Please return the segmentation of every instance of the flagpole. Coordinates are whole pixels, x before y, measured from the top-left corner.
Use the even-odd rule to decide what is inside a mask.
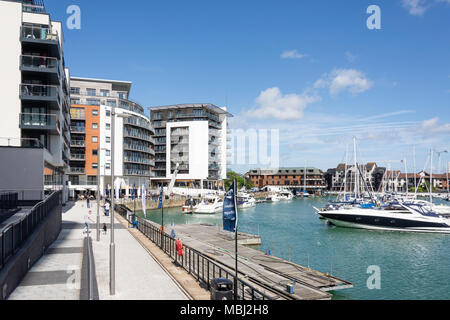
[[[238,300],[238,290],[237,292],[238,286],[238,216],[236,198],[237,181],[234,178],[234,188],[233,192],[235,208],[235,214],[236,218],[235,227],[235,272],[236,270],[234,287],[235,289],[235,300]]]

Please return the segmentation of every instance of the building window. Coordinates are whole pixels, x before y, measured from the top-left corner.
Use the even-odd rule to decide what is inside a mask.
[[[80,104],[80,99],[78,98],[72,98],[71,100],[71,104],[76,105],[80,105],[81,103]]]
[[[92,129],[98,129],[98,124],[97,123],[93,123],[92,125]]]
[[[92,115],[94,116],[98,116],[99,114],[98,110],[92,110]]]
[[[88,88],[87,87],[86,92],[87,96],[96,96],[96,89]]]
[[[70,89],[70,93],[73,94],[78,94],[79,96],[80,92],[80,88],[75,87],[71,87]]]
[[[92,163],[92,169],[97,169],[98,167],[98,163]]]
[[[98,137],[94,136],[92,138],[92,142],[94,143],[98,143]]]
[[[111,164],[110,163],[106,163],[105,168],[109,170],[110,168],[111,170]]]
[[[98,156],[98,150],[92,150],[92,155],[94,156]]]
[[[106,155],[107,157],[111,156],[111,151],[110,150],[106,150]]]
[[[107,100],[107,106],[114,107],[118,106],[117,105],[117,104],[116,100]]]
[[[106,111],[106,115],[107,117],[111,117],[111,111],[107,110]]]
[[[106,137],[106,143],[111,143],[111,137]]]
[[[104,97],[108,97],[110,96],[110,92],[109,90],[101,89],[100,91],[100,95]]]
[[[111,130],[111,124],[107,123],[106,124],[106,130]]]
[[[101,104],[99,99],[88,99],[90,98],[86,99],[86,103],[87,105],[96,106],[100,106],[100,104]],[[97,112],[98,114],[98,111]]]

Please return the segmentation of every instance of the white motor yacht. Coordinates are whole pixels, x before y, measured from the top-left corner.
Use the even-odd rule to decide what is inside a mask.
[[[223,209],[223,200],[217,196],[206,196],[197,206],[194,210],[195,215],[196,214],[214,214],[222,211]]]
[[[256,206],[256,200],[254,197],[247,193],[238,193],[237,198],[237,205],[239,209],[244,209],[254,207]]]

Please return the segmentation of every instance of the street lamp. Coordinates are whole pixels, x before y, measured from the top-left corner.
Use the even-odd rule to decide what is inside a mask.
[[[101,241],[100,240],[100,194],[101,196],[100,189],[100,180],[101,176],[100,172],[101,166],[101,151],[103,151],[108,150],[105,148],[99,148],[98,151],[98,158],[97,177],[97,221],[96,225],[97,229],[97,242]]]
[[[112,122],[111,129],[112,133],[111,142],[111,180],[112,186],[111,209],[111,228],[110,226],[111,231],[110,252],[110,294],[111,296],[115,295],[115,254],[114,231],[114,219],[115,207],[114,203],[115,187],[114,167],[115,153],[115,117],[123,118],[123,119],[132,117],[128,114],[116,114],[115,107],[112,107],[111,110]]]

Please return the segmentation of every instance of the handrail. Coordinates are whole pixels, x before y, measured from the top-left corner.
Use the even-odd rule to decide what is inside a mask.
[[[12,256],[18,251],[34,230],[47,216],[61,201],[61,191],[55,191],[48,198],[40,202],[33,207],[28,214],[24,216],[18,221],[11,223],[3,228],[0,234],[1,241],[0,242],[0,272]]]
[[[234,280],[236,275],[225,267],[220,265],[200,252],[186,245],[183,245],[184,256],[178,256],[175,243],[176,240],[166,233],[163,232],[147,220],[141,218],[137,218],[138,226],[138,230],[164,251],[168,255],[185,270],[190,274],[197,278],[197,280],[206,284],[210,290],[211,280],[217,278],[230,278]],[[238,291],[238,297],[242,300],[268,300],[272,299],[269,295],[256,288],[245,280],[238,278],[238,286],[234,289]]]

